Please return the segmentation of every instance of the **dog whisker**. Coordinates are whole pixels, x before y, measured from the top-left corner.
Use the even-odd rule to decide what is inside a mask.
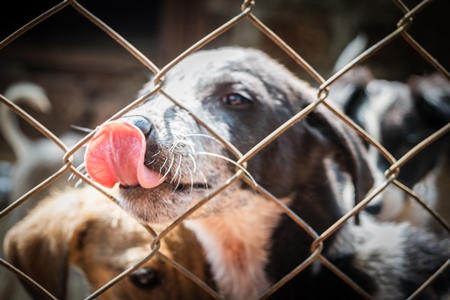
[[[178,145],[181,141],[175,141],[171,147],[170,146],[169,153],[173,153],[175,149],[176,149]]]
[[[76,170],[84,174],[86,174],[85,165],[84,161],[83,163],[81,163],[78,167],[77,165]],[[72,172],[68,178],[68,181],[70,181],[74,179],[75,179],[75,174],[73,173]]]
[[[187,145],[191,150],[194,154],[195,152],[194,145],[188,144]]]
[[[193,154],[195,151],[194,147],[195,145],[192,141],[182,140],[177,140],[171,148],[170,147],[169,153],[174,152],[175,152],[176,149],[178,153],[188,153],[190,152],[186,151],[186,148],[189,148]]]
[[[219,143],[221,143],[217,138],[204,134],[196,134],[192,133],[194,134],[188,134],[185,136],[196,136],[208,138],[213,140]]]
[[[208,198],[209,194],[209,185],[207,179],[203,173],[200,169],[198,169],[196,170],[200,173],[199,174],[202,178],[206,188],[207,196]],[[194,184],[192,184],[192,189],[194,186]]]
[[[78,171],[85,170],[85,162],[82,163],[76,168]]]
[[[75,179],[75,177],[74,173],[71,173],[68,178],[67,181],[70,181]]]
[[[79,180],[77,180],[74,186],[78,188],[79,187],[83,184],[83,182],[80,178]]]
[[[177,183],[174,187],[171,193],[171,194],[175,194],[177,192],[181,191],[183,188],[183,186],[180,187],[180,182],[177,182]]]
[[[179,177],[178,176],[177,184],[176,184],[172,193],[178,192],[182,190],[184,190],[185,186],[184,184],[181,184],[181,177],[182,179],[181,173]],[[172,181],[174,179],[173,177]]]
[[[248,176],[255,186],[257,186],[257,184],[256,182],[250,173],[242,166],[237,163],[231,159],[219,154],[212,153],[200,151],[196,152],[199,154],[200,154],[212,156],[222,159],[226,160],[226,161],[231,163],[237,167],[241,170]]]
[[[180,156],[179,162],[174,174],[172,179],[171,182],[174,180],[178,173],[179,171],[180,173],[179,177],[181,178],[181,168],[182,156],[180,153],[179,158]]]
[[[187,142],[189,141],[185,141],[184,145],[185,145],[190,148],[192,152],[195,152],[194,145],[195,147],[195,143],[191,141]]]
[[[160,166],[159,173],[163,173],[163,171],[162,171],[164,167],[168,160],[168,157],[166,157],[164,162],[162,166],[161,167]]]
[[[151,166],[156,160],[156,159],[155,157],[152,161],[146,164],[147,166]]]
[[[167,177],[167,176],[171,170],[175,159],[174,160],[174,156],[172,154],[171,162],[166,172],[163,177]]]
[[[190,193],[192,197],[193,188],[193,184],[194,184],[193,180],[193,176],[192,171],[189,166],[187,166],[188,172],[189,170],[190,180],[191,184],[190,185],[191,189],[190,187]]]
[[[171,178],[170,183],[174,182],[178,174],[178,173],[182,159],[181,155],[180,154],[180,159],[178,165],[175,169],[175,171],[172,175],[172,180]],[[174,158],[173,156],[172,161],[170,168],[171,170],[175,159]]]
[[[74,187],[75,185],[75,187],[79,187],[85,182],[81,179],[78,179],[75,183]],[[91,177],[86,173],[83,174],[89,179],[91,179]]]
[[[197,169],[197,165],[195,160],[192,154],[188,154],[188,156],[192,159],[194,167],[193,173],[195,173]]]
[[[80,126],[76,125],[72,125],[74,124],[70,125],[71,128],[78,131],[86,133],[89,133],[93,131],[93,129]]]

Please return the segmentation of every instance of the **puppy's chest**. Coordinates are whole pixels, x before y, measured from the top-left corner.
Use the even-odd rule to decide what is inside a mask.
[[[271,283],[265,271],[265,267],[268,262],[271,235],[279,221],[281,213],[272,202],[263,200],[257,208],[252,209],[248,207],[231,215],[192,221],[187,221],[187,226],[195,232],[206,253],[206,257],[211,266],[213,276],[221,294],[227,299],[255,299],[270,287]]]

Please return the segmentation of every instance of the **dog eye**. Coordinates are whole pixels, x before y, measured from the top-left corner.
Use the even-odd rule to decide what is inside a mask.
[[[138,287],[141,288],[147,289],[155,287],[161,284],[161,280],[156,271],[150,268],[143,268],[136,271],[129,276],[130,279],[133,284]]]
[[[238,93],[232,93],[226,95],[221,98],[221,101],[228,106],[237,107],[243,108],[253,104],[253,101],[248,97],[242,95]]]

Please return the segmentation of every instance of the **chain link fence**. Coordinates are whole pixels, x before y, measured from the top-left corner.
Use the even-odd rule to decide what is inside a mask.
[[[420,143],[401,158],[397,160],[381,145],[345,115],[327,102],[328,88],[346,73],[372,56],[396,39],[403,39],[449,81],[450,73],[408,33],[408,29],[413,23],[413,18],[426,8],[431,1],[424,0],[412,8],[407,7],[401,0],[393,0],[403,15],[397,24],[397,28],[378,42],[366,50],[343,68],[326,80],[294,50],[252,13],[256,1],[247,0],[242,4],[240,13],[190,47],[162,68],[158,68],[151,60],[96,16],[76,1],[66,0],[53,7],[15,32],[0,43],[0,51],[30,29],[62,10],[73,8],[101,29],[137,59],[154,74],[154,88],[115,114],[108,120],[114,120],[159,92],[176,103],[176,99],[165,93],[163,77],[168,71],[190,54],[198,50],[242,21],[246,19],[284,51],[318,83],[317,99],[293,118],[268,136],[251,150],[239,157],[236,163],[242,166],[258,152],[289,128],[292,124],[301,120],[320,105],[326,107],[375,147],[389,162],[391,166],[385,173],[386,180],[331,227],[321,234],[317,233],[278,199],[275,198],[261,187],[255,187],[260,193],[275,203],[314,239],[311,248],[311,255],[291,272],[261,295],[259,299],[265,299],[317,259],[365,298],[370,299],[369,295],[321,254],[323,242],[351,218],[358,214],[372,199],[389,185],[396,185],[421,205],[450,233],[450,229],[443,218],[432,208],[424,202],[412,191],[395,179],[402,166],[423,149],[445,134],[450,131],[450,124],[448,124]],[[93,186],[109,198],[114,198],[78,170],[72,162],[74,153],[87,143],[96,131],[89,134],[74,147],[69,148],[50,131],[22,109],[1,94],[0,101],[14,112],[33,126],[65,152],[61,168],[51,176],[14,202],[0,213],[1,219],[41,190],[46,188],[69,171],[86,183]],[[159,252],[160,241],[172,230],[203,204],[225,189],[234,181],[241,179],[254,186],[240,169],[233,178],[195,206],[160,233],[156,235],[151,228],[147,227],[148,231],[155,235],[151,246],[153,250],[141,261],[125,271],[85,299],[94,299],[156,256],[170,264],[176,269],[195,282],[215,299],[221,299],[220,295],[188,270],[172,259]],[[4,259],[0,259],[0,265],[10,271],[12,276],[18,276],[33,286],[49,299],[55,299],[52,295],[33,280]],[[450,259],[409,298],[411,299],[418,295],[450,264]],[[226,142],[217,134],[210,130],[212,134],[234,153],[234,147]],[[208,124],[200,124],[208,129]]]

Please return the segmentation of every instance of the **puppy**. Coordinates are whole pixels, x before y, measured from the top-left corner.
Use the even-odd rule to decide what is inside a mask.
[[[46,138],[41,138],[36,140],[32,140],[25,135],[20,128],[18,121],[17,115],[4,105],[0,105],[0,128],[4,137],[13,150],[16,159],[14,163],[12,178],[12,187],[10,199],[14,201],[39,184],[58,170],[63,167],[62,159],[64,154],[63,150],[50,140]],[[28,104],[32,108],[39,112],[48,113],[51,109],[51,104],[45,93],[44,89],[38,85],[30,82],[18,82],[10,86],[5,90],[4,94],[11,102]],[[72,132],[68,132],[60,137],[63,142],[69,147],[77,143],[83,136]],[[29,209],[36,204],[32,197],[24,203],[26,204],[20,206],[22,212],[18,214],[16,209],[16,221],[25,215],[27,210],[25,206]],[[67,174],[56,181],[52,186],[54,188],[67,186],[67,180],[70,174]],[[83,151],[78,151],[74,157],[74,164],[80,164],[83,160]],[[45,189],[39,194],[40,198],[44,197],[51,189]]]
[[[13,164],[9,179],[11,188],[8,194],[8,205],[12,203],[60,169],[63,165],[62,160],[64,153],[56,144],[46,138],[31,140],[24,134],[20,128],[17,115],[4,105],[0,103],[0,129],[6,141],[12,148],[16,158]],[[43,88],[36,84],[29,82],[19,82],[9,86],[4,92],[4,96],[14,103],[24,103],[39,112],[48,113],[51,108],[50,102]],[[38,201],[47,195],[53,190],[57,190],[71,184],[68,180],[70,174],[66,173],[51,185],[28,199],[0,220],[0,237],[2,241],[7,230],[26,215],[29,210],[35,206]],[[0,299],[26,299],[26,295],[17,282],[6,269],[0,268]],[[70,147],[80,140],[83,136],[69,132],[60,137],[63,142]],[[80,296],[80,279],[75,279],[71,282],[78,282],[71,291],[70,295],[77,300]],[[74,156],[74,165],[83,162],[83,151],[78,151]],[[0,252],[4,251],[2,246]]]
[[[119,189],[121,207],[143,222],[165,222],[174,220],[226,183],[227,187],[191,214],[185,224],[194,232],[204,248],[219,292],[225,299],[255,299],[311,256],[312,237],[277,206],[249,184],[233,179],[237,167],[224,158],[236,159],[234,150],[210,135],[209,131],[195,121],[194,115],[242,153],[246,153],[281,125],[316,100],[316,91],[262,52],[252,49],[227,47],[193,54],[178,64],[165,75],[164,91],[191,112],[180,108],[162,94],[156,95],[118,120],[103,124],[90,141],[85,157],[86,169],[91,178],[104,186]],[[343,216],[335,172],[347,173],[353,182],[355,200],[359,202],[372,187],[373,179],[359,137],[323,106],[318,106],[304,119],[296,123],[248,160],[247,170],[258,184],[283,202],[318,233],[322,233]],[[349,221],[323,242],[322,254],[375,299],[404,299],[428,279],[450,256],[450,242],[403,224],[376,225],[362,214],[361,227]],[[276,299],[358,299],[362,296],[317,260],[271,295]],[[424,297],[449,297],[449,277],[446,273],[423,293]],[[144,91],[153,87],[150,82]]]
[[[426,138],[450,122],[450,83],[440,75],[434,74],[422,77],[414,76],[406,83],[374,79],[372,74],[367,68],[359,67],[347,74],[330,87],[330,97],[343,108],[346,114],[378,141],[397,159],[401,158],[407,152]],[[408,187],[413,188],[419,196],[431,206],[438,207],[440,196],[444,202],[448,196],[439,194],[436,184],[437,179],[445,172],[445,162],[449,157],[449,149],[450,135],[446,134],[417,154],[400,169],[398,180]],[[402,221],[407,220],[418,225],[427,225],[430,220],[430,214],[400,189],[394,185],[390,185],[381,196],[370,203],[366,210],[382,221]],[[375,168],[377,184],[385,180],[384,173],[390,166],[387,160],[373,147],[368,145],[369,149],[369,156]]]
[[[75,266],[84,276],[93,292],[97,290],[129,267],[137,263],[149,254],[152,237],[148,231],[133,218],[128,215],[118,206],[91,186],[80,189],[70,189],[52,196],[43,201],[7,233],[5,240],[5,251],[10,262],[34,279],[50,292],[58,299],[65,299],[69,265]],[[139,269],[113,286],[101,295],[98,299],[212,299],[209,294],[183,274],[161,259],[155,256]],[[188,269],[209,285],[213,286],[208,266],[204,259],[204,252],[192,232],[180,225],[162,240],[160,252],[173,259]],[[43,298],[34,288],[26,286],[33,298],[38,299]]]

